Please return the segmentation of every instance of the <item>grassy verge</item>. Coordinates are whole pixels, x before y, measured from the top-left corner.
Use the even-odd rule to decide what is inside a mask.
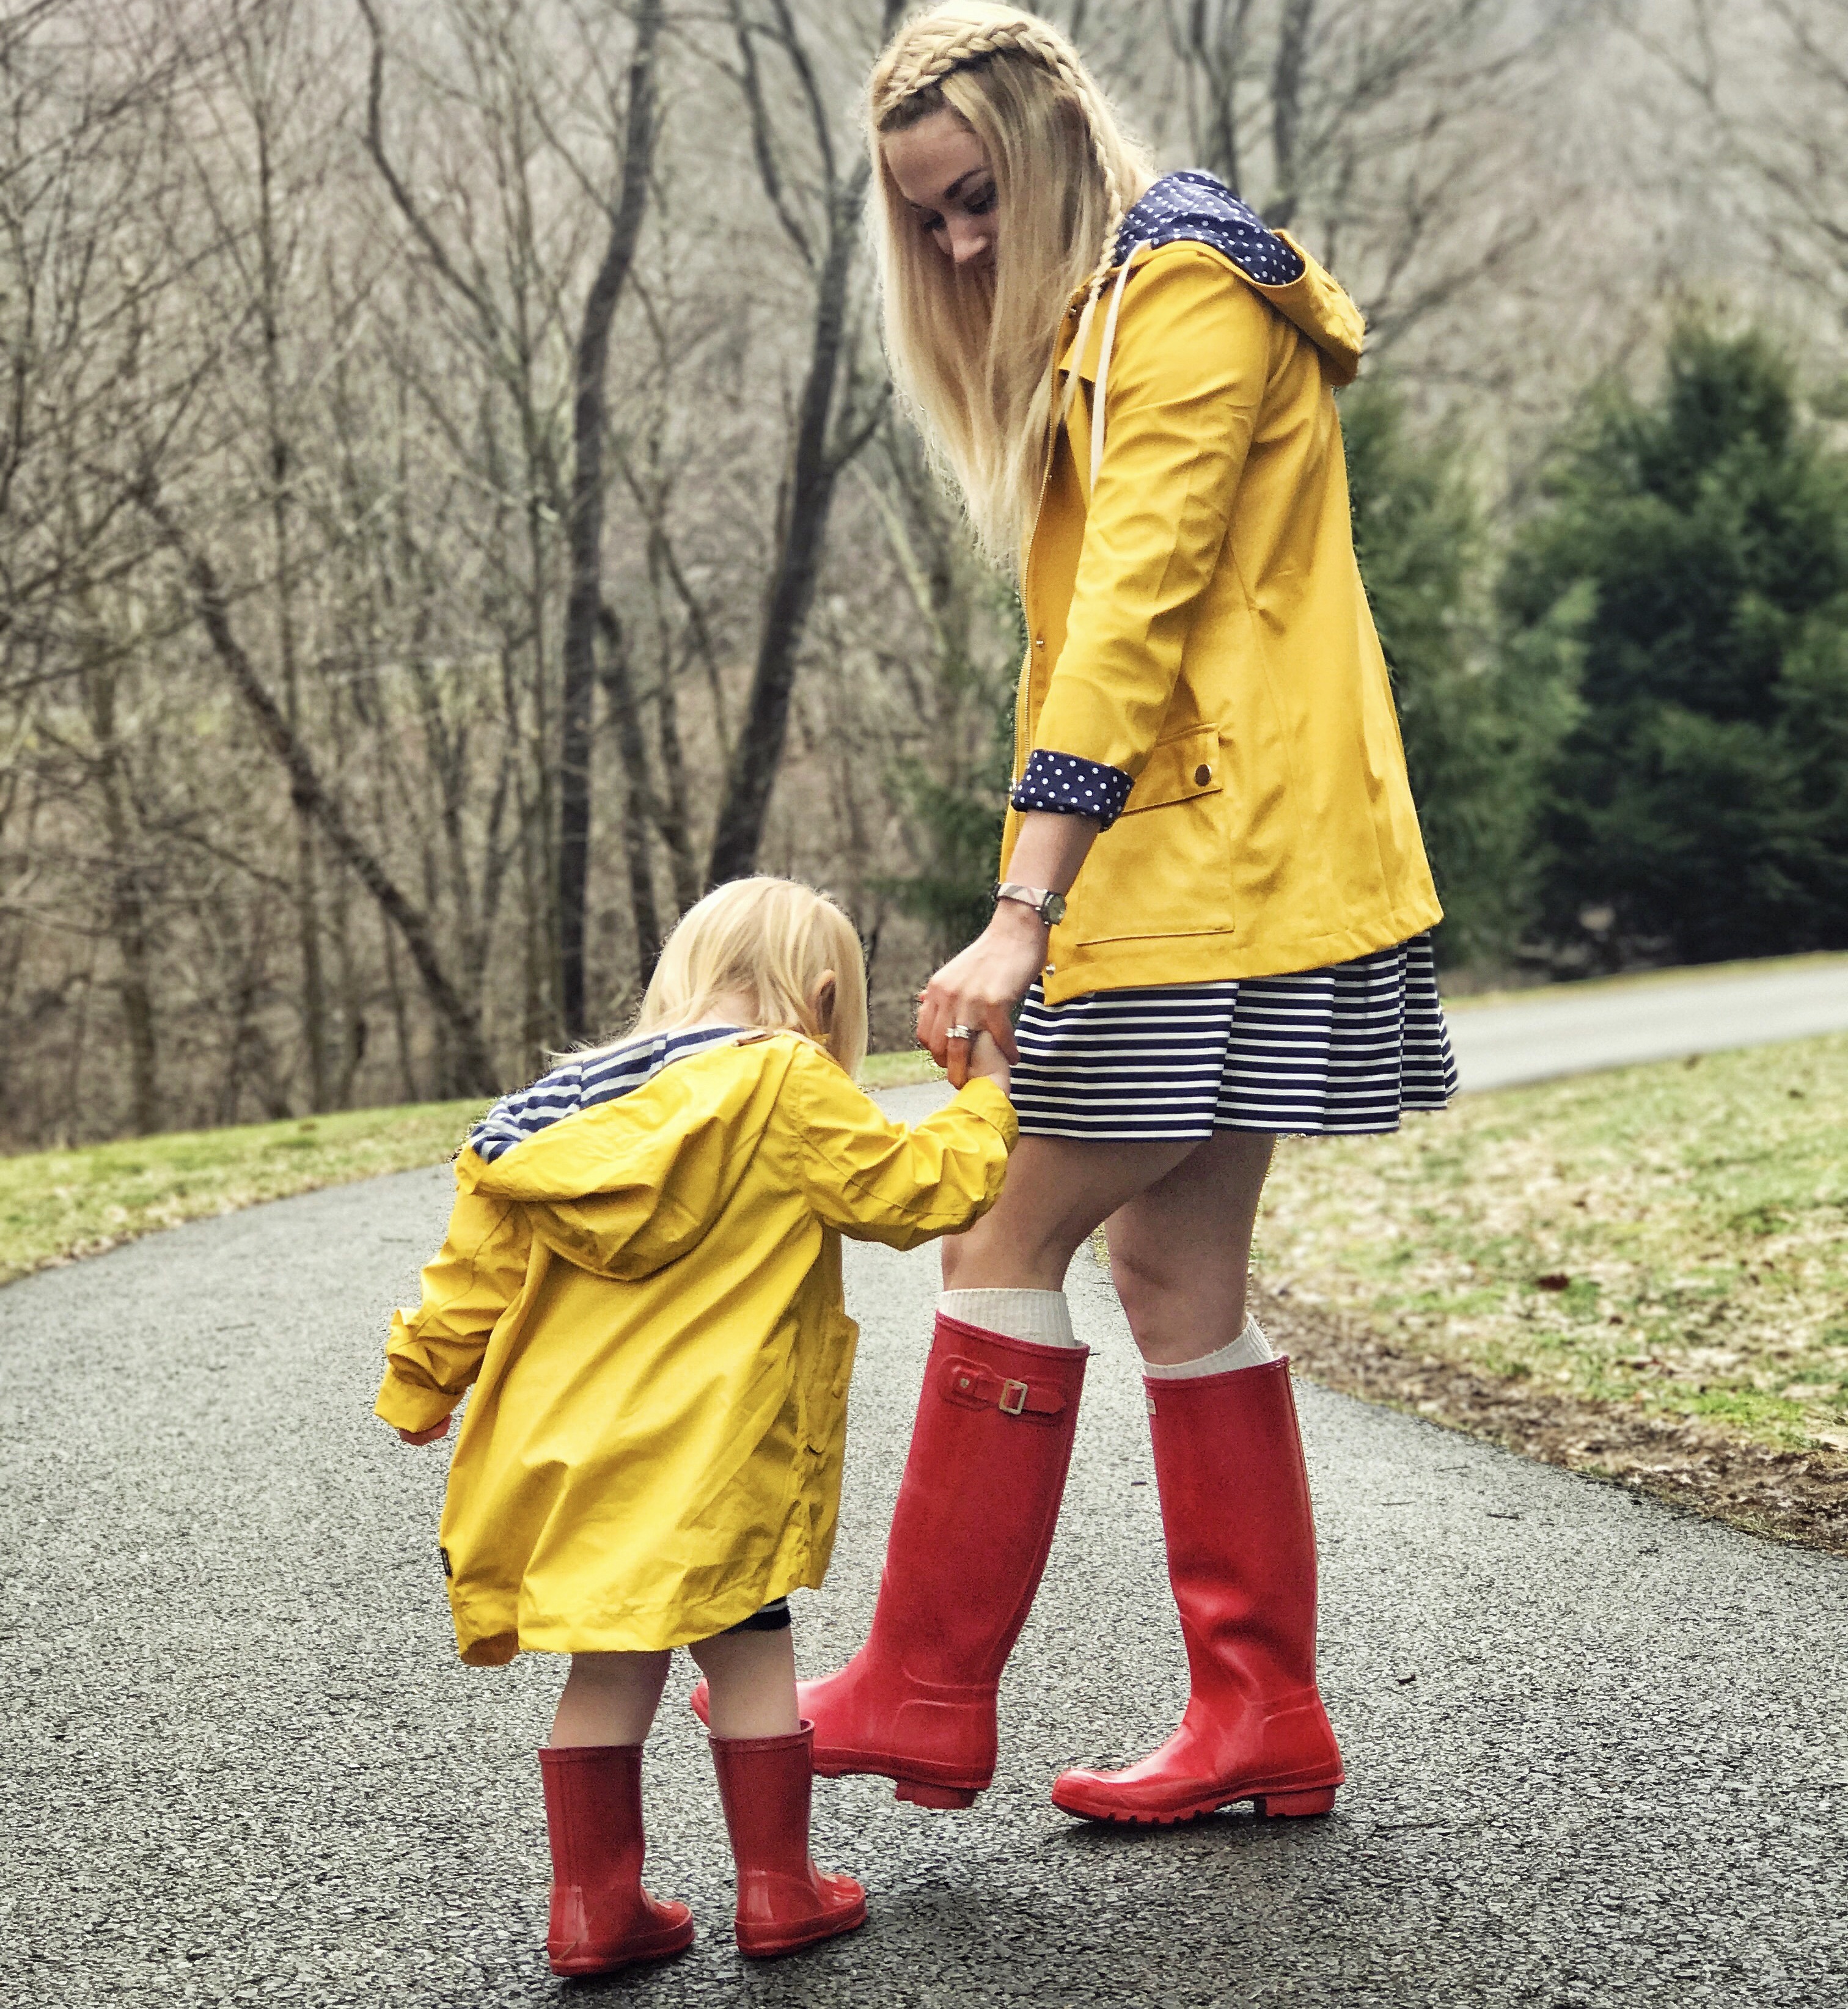
[[[0,1159],[0,1282],[182,1222],[309,1190],[438,1162],[454,1151],[481,1104],[456,1102],[343,1112],[312,1118],[181,1133]]]
[[[1472,1097],[1390,1137],[1284,1143],[1268,1192],[1256,1261],[1266,1320],[1312,1377],[1558,1462],[1627,1479],[1750,1525],[1848,1552],[1848,1035]],[[437,1162],[452,1153],[481,1104],[460,1102],[373,1110],[0,1159],[0,1281],[182,1221],[324,1186]],[[878,1089],[939,1078],[924,1055],[873,1055],[864,1079]]]
[[[478,1100],[392,1107],[197,1132],[168,1133],[127,1141],[0,1158],[0,1284],[62,1261],[101,1251],[156,1230],[298,1193],[439,1162],[453,1153],[484,1105]],[[910,1052],[870,1055],[862,1075],[869,1087],[883,1089],[942,1078],[924,1054]]]
[[[1392,1137],[1287,1142],[1280,1148],[1260,1228],[1257,1275],[1285,1320],[1307,1319],[1304,1366],[1316,1374],[1320,1344],[1332,1380],[1532,1449],[1549,1433],[1563,1462],[1695,1484],[1686,1469],[1737,1446],[1781,1486],[1811,1493],[1809,1507],[1746,1503],[1731,1517],[1800,1534],[1818,1511],[1848,1540],[1848,1035],[1832,1036],[1466,1098],[1442,1117],[1415,1119]]]
[[[1848,955],[1836,952],[1811,952],[1782,957],[1753,958],[1718,964],[1680,966],[1610,976],[1510,987],[1492,987],[1453,993],[1448,975],[1443,980],[1445,1008],[1448,1012],[1471,1011],[1486,1006],[1517,1003],[1523,1004],[1581,998],[1591,994],[1668,987],[1732,976],[1758,976],[1798,970],[1848,968]]]

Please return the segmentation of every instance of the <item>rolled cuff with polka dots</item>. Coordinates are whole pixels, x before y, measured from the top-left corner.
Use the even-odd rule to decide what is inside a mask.
[[[1009,796],[1013,807],[1022,812],[1041,811],[1080,815],[1095,819],[1102,828],[1108,829],[1122,812],[1133,786],[1133,778],[1121,769],[1073,755],[1037,749],[1030,753],[1023,771]]]

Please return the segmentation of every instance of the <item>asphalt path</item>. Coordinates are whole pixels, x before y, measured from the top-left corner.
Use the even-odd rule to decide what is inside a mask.
[[[573,2000],[663,2004],[1403,2005],[1839,2004],[1848,1986],[1847,1568],[1826,1557],[1768,1544],[1310,1387],[1301,1393],[1324,1552],[1323,1683],[1351,1777],[1331,1818],[1260,1825],[1241,1811],[1170,1832],[1119,1832],[1068,1821],[1046,1799],[1059,1766],[1138,1753],[1166,1732],[1184,1698],[1184,1666],[1165,1578],[1144,1405],[1119,1310],[1087,1258],[1073,1266],[1076,1321],[1096,1349],[1066,1510],[1045,1586],[1004,1685],[997,1784],[963,1815],[903,1807],[871,1779],[818,1785],[817,1853],[871,1887],[867,1929],[795,1960],[747,1968],[730,1945],[729,1859],[683,1656],[649,1752],[650,1880],[695,1907],[701,1937],[680,1962],[601,1985],[554,1983],[541,1954],[548,1876],[536,1760],[562,1670],[544,1656],[479,1671],[456,1660],[435,1547],[444,1449],[407,1450],[369,1416],[385,1307],[407,1299],[447,1210],[447,1175],[432,1170],[317,1194],[174,1231],[0,1292],[1,1727],[0,2000],[62,2009],[183,2004],[513,2005]],[[825,1590],[796,1600],[801,1664],[835,1665],[864,1633],[920,1377],[935,1280],[931,1253],[852,1250],[847,1278],[865,1337],[856,1384],[842,1543]]]
[[[1449,1022],[1463,1090],[1484,1090],[1626,1065],[1765,1044],[1848,1029],[1848,957],[1819,957],[1807,962],[1624,982],[1548,988],[1518,1001],[1453,1010]]]

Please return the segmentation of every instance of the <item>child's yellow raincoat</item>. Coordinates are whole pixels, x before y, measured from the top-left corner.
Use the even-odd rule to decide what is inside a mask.
[[[440,1536],[463,1660],[499,1665],[523,1648],[561,1652],[656,1650],[712,1636],[794,1588],[821,1584],[835,1537],[856,1326],[843,1310],[840,1235],[904,1247],[970,1226],[998,1196],[1016,1125],[1006,1095],[982,1079],[913,1129],[888,1119],[828,1056],[798,1036],[727,1033],[655,1043],[681,1050],[615,1099],[594,1101],[581,1086],[594,1069],[573,1063],[516,1101],[563,1106],[498,1147],[480,1130],[456,1162],[457,1197],[444,1247],[424,1272],[421,1306],[394,1317],[378,1414],[396,1427],[428,1428],[474,1388],[454,1454]]]

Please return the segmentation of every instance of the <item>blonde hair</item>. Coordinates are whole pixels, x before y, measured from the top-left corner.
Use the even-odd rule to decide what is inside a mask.
[[[1126,211],[1154,179],[1147,152],[1127,135],[1072,44],[1051,24],[1025,11],[976,0],[946,0],[901,27],[877,64],[869,84],[870,218],[880,270],[886,345],[896,387],[931,448],[961,489],[977,537],[991,559],[1015,565],[1037,508],[1052,425],[1052,369],[1059,334],[1073,295],[1085,289],[1087,310],[1103,283]],[[885,162],[881,139],[946,108],[967,123],[985,150],[997,189],[996,248],[991,274],[955,265],[931,239],[899,191]]]
[[[711,1015],[718,999],[749,999],[747,1021],[754,1028],[795,1030],[824,1047],[851,1073],[865,1058],[868,1037],[867,988],[862,946],[851,920],[831,898],[797,881],[758,875],[722,884],[688,910],[672,932],[648,985],[630,1036],[672,1031]],[[830,974],[834,980],[832,1008],[823,1023],[809,1001]]]

